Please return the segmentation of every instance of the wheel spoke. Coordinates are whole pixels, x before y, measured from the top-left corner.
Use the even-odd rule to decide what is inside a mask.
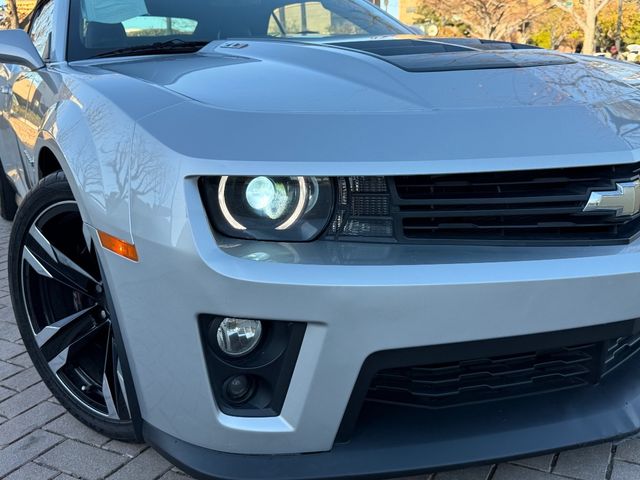
[[[109,417],[115,419],[123,419],[130,418],[126,396],[124,389],[119,357],[113,335],[112,326],[110,326],[105,357],[103,380],[102,381],[102,393],[107,409]]]
[[[48,278],[53,278],[53,276],[35,256],[28,247],[25,246],[23,250],[24,260],[39,274]]]
[[[56,338],[62,333],[68,331],[73,326],[85,326],[88,320],[90,320],[89,316],[92,311],[97,308],[97,304],[68,316],[42,329],[36,336],[36,342],[41,349],[49,342]],[[84,322],[84,325],[77,325],[83,322]]]
[[[93,297],[96,287],[101,283],[79,265],[51,244],[35,225],[30,228],[28,240],[23,250],[24,260],[39,274],[46,277],[51,278],[72,289],[80,292],[88,296]]]
[[[120,418],[115,404],[114,398],[108,377],[107,377],[106,372],[103,376],[102,389],[102,394],[107,407],[108,414],[109,418],[112,418],[116,419]]]
[[[51,360],[50,360],[48,364],[52,371],[56,373],[66,365],[69,353],[69,348],[67,347],[55,357]]]
[[[106,327],[106,321],[99,324],[91,326],[87,329],[81,330],[65,335],[65,338],[53,345],[51,341],[47,342],[46,347],[42,349],[43,354],[48,361],[50,366],[54,372],[57,372],[76,354],[102,330]]]
[[[122,365],[120,360],[118,357],[116,372],[118,381],[119,389],[122,395],[123,404],[126,411],[126,418],[131,418],[129,403],[124,377],[122,370]]]
[[[55,252],[51,244],[42,233],[40,229],[39,229],[34,225],[30,228],[29,233],[30,237],[40,246],[41,250],[45,252],[52,259],[56,260]]]

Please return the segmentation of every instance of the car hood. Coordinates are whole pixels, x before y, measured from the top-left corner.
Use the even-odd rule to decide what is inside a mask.
[[[576,56],[563,55],[543,50],[484,51],[465,47],[455,51],[385,56],[358,49],[359,42],[345,42],[335,45],[269,41],[248,41],[244,42],[214,42],[194,55],[151,57],[102,65],[105,69],[161,86],[174,92],[214,107],[232,110],[287,112],[399,112],[447,109],[504,108],[528,106],[553,107],[592,105],[635,96],[637,91],[625,80],[637,68],[625,68],[620,64],[599,62]]]
[[[421,152],[423,158],[473,158],[517,155],[525,151],[533,155],[629,151],[640,148],[640,90],[640,70],[637,66],[604,59],[559,54],[542,50],[487,50],[454,46],[443,51],[385,55],[384,49],[360,48],[358,43],[334,45],[271,41],[214,42],[195,54],[129,59],[102,63],[100,68],[158,86],[191,101],[190,109],[181,108],[173,117],[213,118],[202,113],[203,109],[216,111],[220,128],[263,136],[265,141],[278,131],[305,128],[305,145],[322,144],[328,133],[337,139],[346,135],[357,135],[363,141],[379,143],[381,133],[389,132],[408,138],[397,151]],[[200,127],[189,125],[194,135],[207,135],[206,131],[195,132]],[[190,155],[207,154],[192,145]],[[220,155],[233,156],[234,151],[214,153]],[[487,137],[496,137],[496,142],[486,142]],[[324,129],[324,135],[309,132]],[[385,147],[378,151],[382,158]]]

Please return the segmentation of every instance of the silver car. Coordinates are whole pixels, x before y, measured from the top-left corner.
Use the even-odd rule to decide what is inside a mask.
[[[411,474],[528,455],[626,435],[640,429],[640,67],[606,59],[560,54],[506,42],[421,38],[365,0],[45,0],[39,2],[26,31],[0,31],[0,185],[2,217],[14,220],[9,252],[10,287],[16,318],[33,362],[56,398],[76,417],[102,433],[121,440],[145,440],[186,471],[203,479],[310,479]]]

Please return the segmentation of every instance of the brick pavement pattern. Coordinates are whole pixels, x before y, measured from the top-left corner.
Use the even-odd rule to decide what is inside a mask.
[[[0,220],[0,479],[13,480],[70,480],[75,479],[98,480],[186,480],[190,478],[161,457],[146,445],[136,445],[110,440],[84,426],[62,408],[52,397],[48,389],[39,379],[23,346],[14,318],[9,295],[7,275],[7,246],[11,227],[10,223]],[[531,458],[504,464],[485,466],[416,477],[409,480],[640,480],[640,437],[560,453]]]

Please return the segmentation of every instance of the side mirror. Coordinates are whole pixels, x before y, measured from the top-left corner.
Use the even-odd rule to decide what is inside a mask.
[[[0,63],[15,64],[24,66],[32,70],[37,70],[45,66],[44,62],[32,42],[28,34],[23,30],[6,30],[0,31]]]

